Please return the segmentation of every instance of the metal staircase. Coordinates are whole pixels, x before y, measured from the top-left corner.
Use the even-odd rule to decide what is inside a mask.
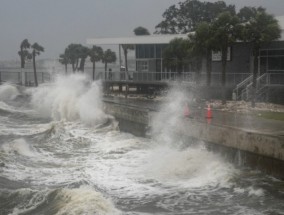
[[[244,100],[246,101],[251,99],[252,91],[253,80],[253,76],[251,75],[236,86],[236,87],[233,91],[233,96],[235,100]],[[256,83],[256,99],[261,99],[265,97],[268,91],[268,87],[266,86],[270,85],[270,78],[269,74],[265,73],[263,74],[257,78]]]

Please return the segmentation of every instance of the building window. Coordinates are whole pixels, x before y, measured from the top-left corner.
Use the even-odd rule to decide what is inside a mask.
[[[154,58],[155,56],[155,49],[154,45],[148,44],[149,45],[145,44],[146,45],[136,45],[136,57],[137,59],[150,58]]]
[[[137,61],[137,71],[148,71],[148,61]]]
[[[222,59],[222,52],[220,51],[212,51],[212,61],[221,61]],[[231,61],[231,47],[228,47],[227,52],[227,61]]]

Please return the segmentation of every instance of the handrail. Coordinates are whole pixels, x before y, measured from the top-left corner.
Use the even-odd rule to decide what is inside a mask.
[[[251,75],[238,84],[237,85],[235,89],[233,91],[234,95],[235,93],[236,99],[237,101],[239,98],[239,88],[240,90],[243,86],[247,85],[248,81],[249,82],[251,83],[253,76],[254,75]],[[241,98],[243,94],[243,89],[241,92],[241,96],[240,94]]]

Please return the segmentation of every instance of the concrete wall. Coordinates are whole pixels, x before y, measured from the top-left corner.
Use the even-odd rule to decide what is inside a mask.
[[[112,102],[105,102],[105,112],[115,117],[119,122],[119,126],[120,130],[127,132],[133,133],[134,135],[141,136],[146,136],[148,125],[149,119],[149,115],[148,110],[142,109],[138,109],[140,108],[120,104]]]
[[[184,119],[181,123],[183,124],[175,127],[176,131],[181,136],[186,137],[189,139],[195,139],[202,140],[207,143],[208,149],[220,152],[225,155],[230,155],[231,161],[236,161],[236,156],[243,160],[240,162],[244,165],[248,165],[263,170],[268,173],[278,177],[284,180],[284,136],[278,136],[268,135],[260,133],[247,131],[231,127],[203,123],[189,119]],[[151,115],[154,112],[150,112],[146,109],[140,108],[109,102],[105,102],[105,111],[115,117],[119,122],[120,129],[124,131],[132,133],[139,136],[146,136]]]

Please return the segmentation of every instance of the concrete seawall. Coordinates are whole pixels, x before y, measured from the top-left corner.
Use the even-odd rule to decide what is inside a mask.
[[[182,120],[181,125],[177,126],[175,132],[186,138],[201,140],[205,142],[208,149],[221,153],[226,156],[229,160],[245,166],[248,165],[254,168],[263,170],[264,171],[279,178],[284,179],[284,135],[271,135],[253,131],[222,125],[209,124],[195,120],[190,119],[186,119]],[[105,111],[115,117],[119,122],[120,129],[123,131],[129,132],[139,136],[145,136],[148,128],[152,112],[151,110],[128,105],[107,101],[109,102],[105,102]]]

